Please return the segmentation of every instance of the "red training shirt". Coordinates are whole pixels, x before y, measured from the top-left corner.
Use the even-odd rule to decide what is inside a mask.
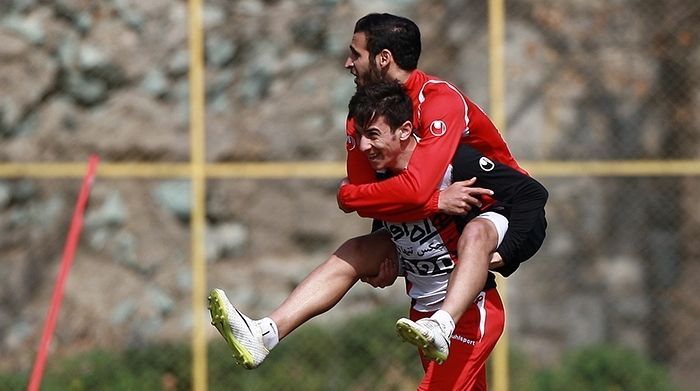
[[[527,174],[517,163],[500,133],[484,112],[455,87],[447,82],[414,69],[404,85],[413,103],[415,132],[421,139],[412,155],[407,169],[392,178],[377,182],[376,175],[367,158],[359,149],[353,120],[346,122],[347,173],[350,184],[340,187],[338,195],[339,203],[347,210],[356,211],[360,216],[395,222],[413,221],[426,218],[438,212],[439,184],[460,143],[471,146],[489,158]]]

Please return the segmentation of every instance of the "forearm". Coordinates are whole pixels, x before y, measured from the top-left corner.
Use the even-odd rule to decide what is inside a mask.
[[[438,207],[439,193],[437,190],[430,198],[427,203],[416,206],[407,210],[407,204],[387,204],[382,207],[376,207],[371,212],[366,212],[366,209],[356,211],[359,216],[371,218],[381,218],[381,220],[389,222],[400,222],[421,220],[430,217],[439,211]]]
[[[362,216],[386,220],[386,215],[395,215],[400,216],[401,213],[414,213],[433,200],[437,185],[437,179],[429,184],[432,188],[431,192],[420,191],[420,185],[415,181],[410,180],[399,184],[395,179],[399,177],[393,177],[385,180],[373,183],[358,185],[349,184],[341,187],[338,192],[338,200],[346,210],[355,211]],[[435,196],[435,205],[438,200]]]

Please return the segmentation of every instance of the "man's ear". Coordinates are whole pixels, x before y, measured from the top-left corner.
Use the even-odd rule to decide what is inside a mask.
[[[402,142],[410,138],[413,132],[413,129],[411,121],[406,121],[398,128],[399,138]]]
[[[390,63],[393,62],[393,56],[391,52],[387,49],[383,49],[378,55],[377,54],[378,58],[377,64],[382,68],[388,67]]]

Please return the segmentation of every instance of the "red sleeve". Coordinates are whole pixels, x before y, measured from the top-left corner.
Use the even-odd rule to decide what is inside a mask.
[[[359,150],[358,142],[355,134],[353,121],[349,119],[346,123],[346,146],[347,154],[346,169],[349,182],[356,185],[371,183],[376,181],[376,174],[365,155]]]
[[[346,210],[354,210],[361,216],[396,222],[420,220],[438,212],[438,187],[455,152],[461,138],[467,127],[466,102],[461,93],[448,87],[445,82],[427,85],[423,94],[429,98],[418,105],[419,116],[417,133],[421,138],[412,156],[407,170],[398,175],[383,181],[369,183],[351,180],[351,184],[340,187],[338,198]],[[350,171],[355,169],[355,157],[350,154],[354,151],[366,160],[361,152],[353,150],[348,153],[348,175],[350,179],[356,174]]]

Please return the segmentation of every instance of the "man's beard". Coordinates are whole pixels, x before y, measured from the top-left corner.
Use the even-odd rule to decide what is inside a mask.
[[[358,85],[366,85],[375,84],[383,80],[382,70],[379,68],[373,58],[370,58],[370,64],[368,72],[360,77],[358,77]]]

